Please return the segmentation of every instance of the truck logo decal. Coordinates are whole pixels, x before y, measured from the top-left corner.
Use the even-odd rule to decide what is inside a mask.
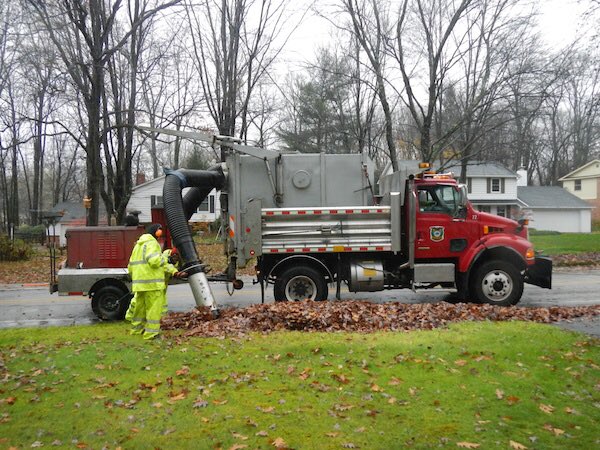
[[[430,227],[430,239],[435,242],[439,242],[444,240],[444,227],[442,226],[434,226]]]

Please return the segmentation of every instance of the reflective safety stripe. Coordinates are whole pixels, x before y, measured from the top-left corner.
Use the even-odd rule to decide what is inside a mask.
[[[147,333],[156,333],[160,332],[160,328],[148,328],[146,327],[144,331]]]
[[[152,320],[148,319],[146,322],[149,324],[160,324],[160,320]]]
[[[158,279],[140,280],[133,280],[132,283],[135,284],[142,284],[155,283],[159,282],[164,283],[164,278],[160,278]]]
[[[143,245],[142,258],[144,260],[146,260],[146,253],[147,245],[145,244]]]
[[[129,262],[129,265],[139,265],[146,264],[146,261],[141,260],[139,261],[133,261]]]
[[[140,330],[144,328],[145,324],[143,323],[133,324],[132,322],[132,329],[136,330]]]
[[[162,253],[156,252],[154,253],[153,253],[145,257],[146,261],[147,260],[156,256],[160,255]],[[144,248],[145,250],[145,247]]]
[[[130,320],[133,322],[141,322],[145,321],[145,317],[135,317]]]

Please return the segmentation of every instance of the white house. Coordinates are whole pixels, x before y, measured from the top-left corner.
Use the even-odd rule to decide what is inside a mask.
[[[560,187],[552,186],[527,186],[527,173],[523,170],[514,172],[495,162],[470,161],[467,167],[467,186],[469,200],[475,209],[505,217],[516,218],[525,215],[531,220],[530,226],[538,230],[568,232],[591,232],[591,213],[593,206]],[[417,160],[399,161],[399,165],[406,167],[410,172],[415,173],[419,172]],[[451,172],[457,180],[461,174],[461,168],[459,163],[446,167],[442,172]],[[390,171],[392,167],[384,169],[384,174]]]
[[[160,177],[133,187],[131,196],[127,206],[127,211],[140,211],[139,218],[141,223],[147,223],[151,222],[151,208],[154,206],[163,206],[163,189],[165,176]],[[214,222],[220,215],[220,203],[219,194],[214,188],[205,200],[191,217],[190,222]],[[190,188],[183,189],[184,196]]]
[[[600,221],[600,160],[596,159],[578,168],[558,180],[562,182],[563,188],[584,200],[594,208],[592,215],[593,220]]]
[[[530,227],[539,230],[543,230],[563,232],[586,233],[591,232],[591,216],[592,206],[576,196],[559,186],[518,186],[518,197],[524,204],[524,208],[528,213],[530,220]]]
[[[498,163],[494,162],[488,162],[472,161],[467,166],[467,182],[468,196],[470,201],[477,210],[494,214],[504,217],[511,217],[515,216],[523,205],[519,199],[517,193],[517,174]],[[448,170],[454,173],[456,179],[460,178],[462,171],[460,165],[448,167]]]

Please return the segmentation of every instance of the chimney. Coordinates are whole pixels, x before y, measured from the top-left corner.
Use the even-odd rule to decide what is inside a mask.
[[[146,182],[145,173],[141,172],[138,172],[136,175],[136,180],[135,184],[136,186],[142,184]]]
[[[528,175],[527,171],[524,167],[520,167],[517,171],[517,186],[527,186],[528,184]]]

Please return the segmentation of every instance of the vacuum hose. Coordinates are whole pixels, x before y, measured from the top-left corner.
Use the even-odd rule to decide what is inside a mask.
[[[218,314],[218,310],[199,257],[196,250],[188,224],[188,220],[214,187],[219,190],[225,185],[225,176],[220,165],[216,165],[206,170],[195,170],[183,169],[175,170],[165,169],[166,176],[163,191],[163,196],[167,221],[171,235],[184,263],[183,269],[188,273],[188,278],[197,306],[208,306],[214,314]],[[187,194],[182,199],[182,190],[187,187],[191,188]]]

